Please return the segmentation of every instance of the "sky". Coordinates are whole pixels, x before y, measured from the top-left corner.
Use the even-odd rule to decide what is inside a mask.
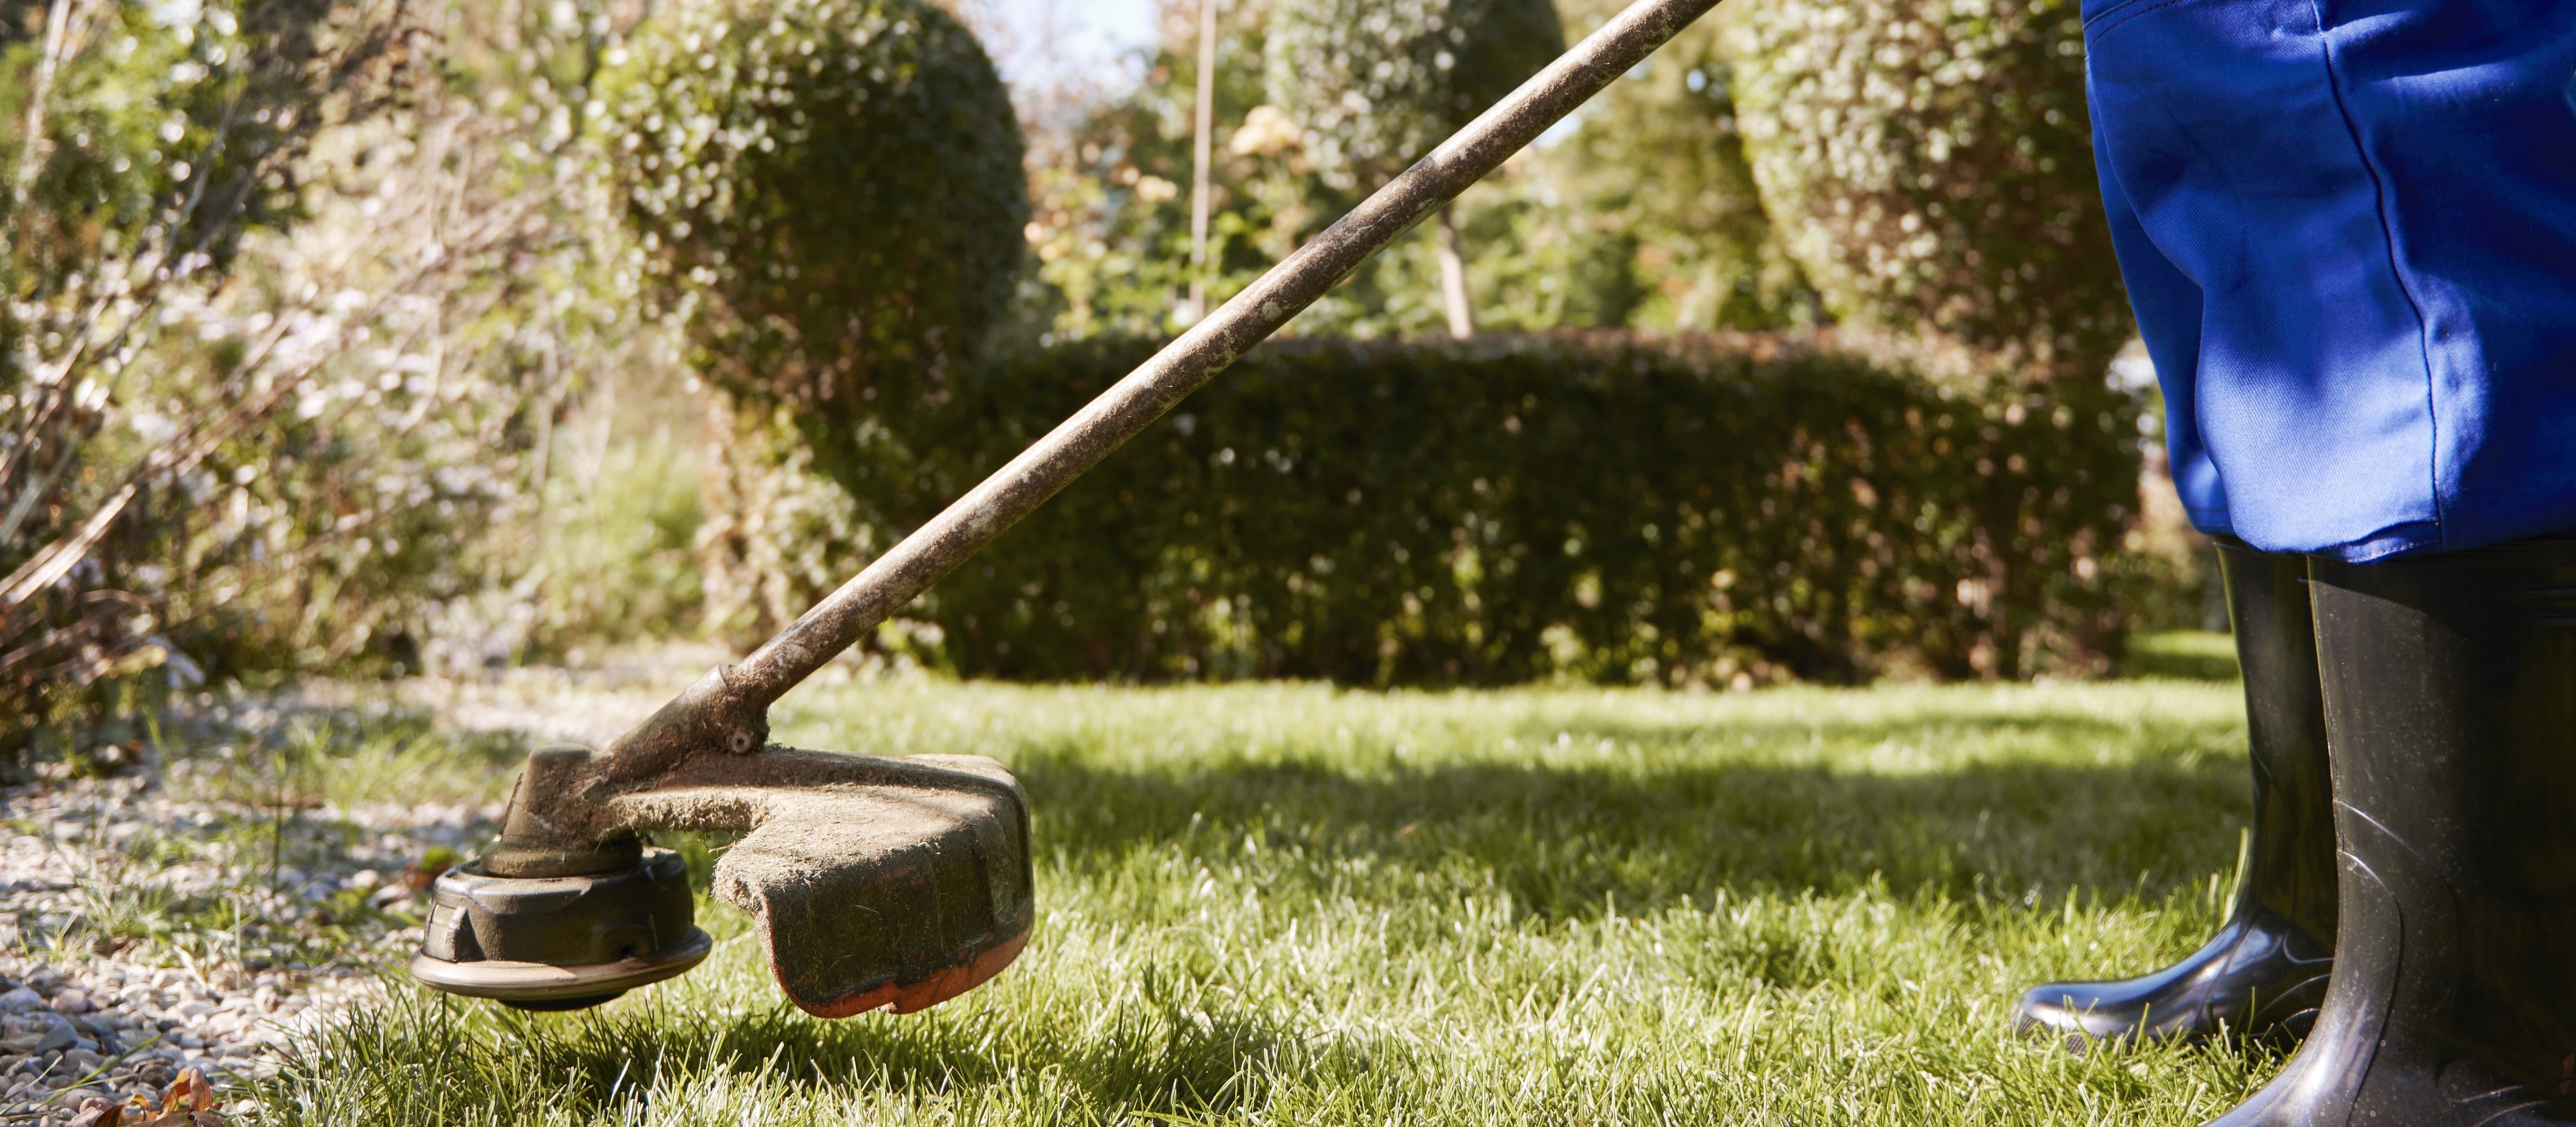
[[[1134,51],[1151,44],[1156,36],[1157,0],[968,0],[965,5],[970,19],[984,35],[1006,80],[1018,88],[1042,90],[1096,84],[1106,92],[1117,90],[1142,78]]]
[[[1157,34],[1158,0],[963,0],[963,12],[995,58],[999,70],[1025,108],[1050,94],[1079,93],[1096,97],[1122,94],[1143,80],[1143,62],[1138,50],[1152,46]],[[1543,150],[1573,134],[1581,117],[1580,110],[1543,133],[1534,144]]]

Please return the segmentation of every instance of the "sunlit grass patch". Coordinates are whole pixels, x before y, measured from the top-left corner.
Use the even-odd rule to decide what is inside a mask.
[[[2233,680],[2239,676],[2233,637],[2225,633],[2189,630],[2137,634],[2128,641],[2121,667],[2129,676],[2178,678],[2202,680]]]
[[[434,729],[430,715],[414,710],[315,709],[292,712],[270,732],[243,732],[220,744],[175,749],[164,788],[172,797],[276,809],[345,809],[374,803],[427,804],[480,804],[503,797],[528,749],[526,741],[509,734],[451,732]]]
[[[267,1093],[280,1123],[1367,1122],[1879,1124],[2199,1124],[2250,1091],[2278,1062],[2221,1048],[2079,1055],[2012,1031],[2009,1007],[2021,988],[2047,977],[2141,969],[2189,950],[2221,916],[2246,806],[2237,688],[2226,682],[1790,690],[1734,696],[1587,690],[1381,695],[1293,685],[1163,689],[1036,688],[920,681],[801,690],[776,712],[781,741],[857,752],[982,752],[1011,764],[1034,802],[1042,917],[1029,952],[988,987],[922,1015],[817,1022],[786,1007],[729,907],[703,911],[721,946],[701,971],[585,1014],[533,1017],[411,992],[332,1033]]]

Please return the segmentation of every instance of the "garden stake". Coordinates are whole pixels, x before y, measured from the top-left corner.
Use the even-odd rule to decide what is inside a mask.
[[[1034,917],[1027,797],[1000,763],[978,756],[875,757],[768,745],[767,707],[1288,321],[1360,265],[1646,57],[1719,0],[1638,0],[865,569],[738,664],[714,669],[605,750],[554,746],[531,754],[491,851],[435,880],[427,935],[410,969],[427,986],[531,1009],[578,1009],[689,970],[712,946],[694,923],[686,869],[677,853],[643,845],[648,831],[748,831],[715,867],[715,889],[752,915],[777,983],[806,1012],[834,1018],[884,1007],[910,1013],[966,991],[1002,970],[1026,943]]]

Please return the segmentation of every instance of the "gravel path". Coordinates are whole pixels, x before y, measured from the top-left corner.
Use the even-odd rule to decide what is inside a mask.
[[[76,778],[63,762],[40,764],[37,782],[0,788],[0,1125],[95,1125],[109,1105],[160,1092],[192,1067],[212,1082],[225,1122],[257,1121],[247,1088],[279,1068],[299,1035],[385,997],[385,981],[417,947],[428,881],[490,839],[500,804],[361,801],[345,806],[265,797],[294,789],[410,794],[397,782],[332,790],[316,781],[348,784],[347,767],[326,759],[298,766],[275,750],[293,743],[298,723],[362,728],[398,713],[418,731],[507,734],[526,746],[565,741],[599,744],[634,724],[727,654],[702,645],[641,652],[587,670],[515,669],[478,679],[419,679],[386,685],[309,683],[285,695],[225,705],[207,700],[194,716],[176,718],[169,755],[135,745],[92,753],[108,777]],[[464,772],[497,791],[514,770],[515,753]]]
[[[150,764],[108,779],[54,780],[0,790],[0,1123],[95,1122],[103,1105],[163,1091],[184,1069],[199,1068],[236,1118],[253,1110],[238,1094],[245,1083],[273,1073],[295,1035],[385,994],[380,969],[398,964],[418,942],[418,888],[434,875],[437,857],[469,850],[490,834],[498,806],[390,806],[272,810],[232,802],[174,799],[192,774],[225,766],[182,762],[166,772]]]

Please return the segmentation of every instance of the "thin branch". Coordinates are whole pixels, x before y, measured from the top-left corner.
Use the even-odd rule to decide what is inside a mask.
[[[58,580],[83,558],[135,495],[138,487],[129,483],[91,515],[78,531],[38,552],[6,579],[0,579],[0,608],[13,607]]]
[[[0,517],[0,544],[11,543],[22,522],[33,510],[36,503],[68,467],[76,461],[67,445],[64,456],[60,457],[22,490],[6,514]]]
[[[11,176],[11,204],[8,218],[6,242],[14,245],[18,238],[20,217],[26,210],[35,179],[51,151],[44,134],[45,118],[60,65],[72,50],[71,26],[74,14],[71,0],[54,0],[48,12],[46,43],[29,93],[22,135],[24,140]]]

